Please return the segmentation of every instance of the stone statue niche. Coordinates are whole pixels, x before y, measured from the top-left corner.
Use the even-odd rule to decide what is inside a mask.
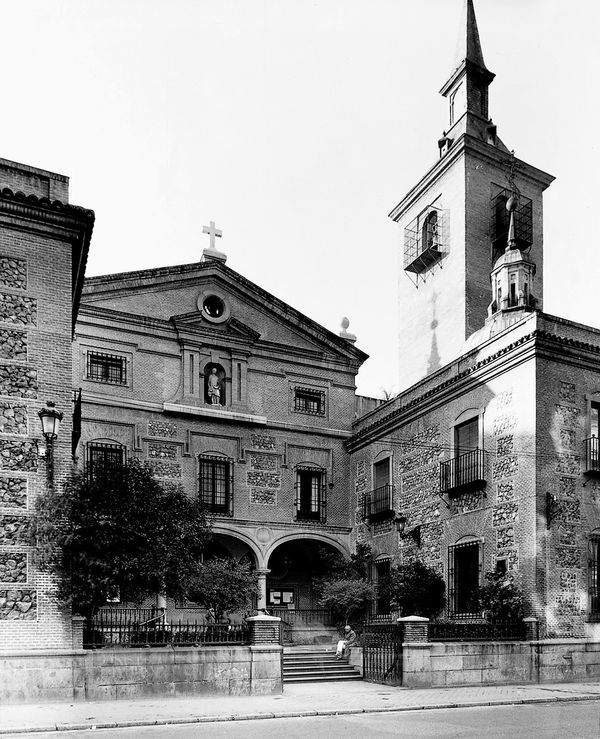
[[[220,364],[210,363],[206,365],[204,372],[204,399],[205,403],[213,405],[226,406],[226,374],[224,369]]]

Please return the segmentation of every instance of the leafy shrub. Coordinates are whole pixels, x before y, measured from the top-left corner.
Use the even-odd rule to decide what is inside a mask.
[[[415,615],[430,618],[437,616],[444,608],[446,601],[444,580],[438,572],[420,561],[416,561],[391,567],[390,573],[379,584],[379,591],[380,597],[388,597],[390,604],[405,616]]]
[[[475,593],[473,599],[476,610],[483,612],[487,620],[493,622],[514,621],[521,620],[524,616],[524,597],[521,590],[509,574],[495,572],[489,572],[485,574],[486,584],[478,588]]]

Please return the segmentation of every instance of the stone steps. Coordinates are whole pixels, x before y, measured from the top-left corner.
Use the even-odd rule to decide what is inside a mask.
[[[347,659],[337,659],[331,648],[320,650],[285,650],[283,657],[283,683],[316,682],[346,680],[358,680],[362,679],[358,670],[353,666],[349,664]]]

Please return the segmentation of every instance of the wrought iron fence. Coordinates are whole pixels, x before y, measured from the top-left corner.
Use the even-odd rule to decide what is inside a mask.
[[[400,685],[402,681],[402,646],[404,630],[402,624],[384,623],[370,623],[365,625],[360,638],[363,649],[363,671],[365,680],[381,683],[396,685]]]
[[[457,641],[461,642],[474,641],[521,641],[526,640],[526,623],[521,621],[513,622],[472,622],[466,623],[444,622],[433,622],[429,624],[429,641],[448,642]]]
[[[244,624],[202,624],[180,621],[165,622],[164,618],[160,616],[144,623],[131,620],[108,617],[103,613],[93,620],[91,627],[84,628],[83,645],[86,649],[109,647],[146,647],[239,644],[249,644],[249,628]]]
[[[288,624],[293,625],[301,625],[316,624],[324,626],[336,626],[337,622],[334,612],[328,609],[301,609],[269,608],[269,614],[280,618]]]

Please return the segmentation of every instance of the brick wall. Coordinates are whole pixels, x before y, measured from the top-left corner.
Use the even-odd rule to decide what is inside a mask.
[[[51,399],[65,415],[54,452],[55,482],[58,487],[72,468],[70,451],[71,431],[71,404],[72,244],[69,236],[59,235],[44,213],[45,204],[41,206],[22,223],[17,206],[10,217],[0,214],[0,342],[2,346],[0,361],[0,650],[15,649],[60,648],[71,644],[71,616],[60,609],[56,601],[56,584],[49,575],[36,571],[27,535],[27,523],[38,497],[46,488],[46,464],[40,453],[44,448],[38,411]],[[0,160],[0,179],[11,187],[16,185],[39,197],[66,196],[68,180],[59,176]]]

